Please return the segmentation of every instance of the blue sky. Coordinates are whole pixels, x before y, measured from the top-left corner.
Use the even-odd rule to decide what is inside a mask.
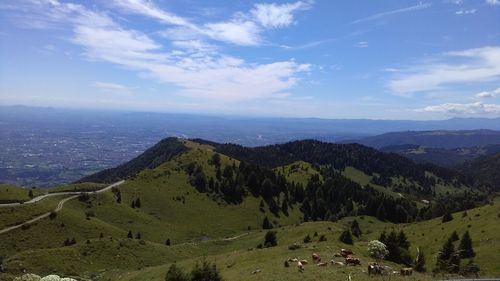
[[[299,1],[115,0],[78,1],[51,0],[21,0],[0,2],[0,104],[170,112],[179,112],[261,116],[398,119],[438,119],[454,117],[500,117],[500,0],[380,1],[354,1],[304,0]]]

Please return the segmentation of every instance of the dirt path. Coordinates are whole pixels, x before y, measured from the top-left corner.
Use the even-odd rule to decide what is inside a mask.
[[[102,189],[92,192],[65,192],[53,193],[40,196],[36,197],[31,200],[26,202],[23,204],[15,203],[17,204],[0,204],[0,206],[15,206],[35,203],[45,198],[53,196],[68,195],[72,195],[62,199],[54,210],[54,212],[59,212],[63,207],[66,202],[73,199],[78,197],[81,193],[101,193],[109,190],[114,187],[118,186],[126,182],[123,180],[112,184]],[[19,224],[5,228],[0,230],[0,234],[6,233],[13,230],[21,227],[26,224],[30,224],[40,220],[49,216],[51,212],[48,212],[41,215]]]

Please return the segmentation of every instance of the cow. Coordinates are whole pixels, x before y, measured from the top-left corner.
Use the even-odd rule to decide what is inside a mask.
[[[321,262],[321,258],[318,254],[314,253],[312,255],[312,260],[317,263]]]
[[[291,262],[298,262],[298,259],[296,258],[289,258],[288,261]]]
[[[340,253],[334,253],[334,257],[342,257],[342,254]]]
[[[352,256],[354,254],[353,251],[352,251],[348,249],[341,249],[341,256],[345,258],[349,257],[347,256]]]
[[[368,274],[370,275],[375,274],[373,275],[378,275],[382,274],[383,269],[379,264],[375,263],[372,263],[368,265]]]
[[[302,262],[300,261],[298,261],[297,266],[297,267],[299,271],[299,272],[303,272],[304,271],[304,267]]]
[[[308,261],[304,259],[299,261],[301,262],[301,263],[305,265],[306,264],[308,264]]]
[[[344,263],[343,262],[331,260],[330,263],[333,265],[337,265],[344,266]]]
[[[361,265],[361,263],[360,259],[351,257],[347,257],[345,260],[346,265]]]
[[[321,266],[326,266],[329,264],[326,262],[320,262],[316,265]]]
[[[404,276],[408,276],[412,275],[413,269],[409,267],[410,268],[402,268],[400,271],[400,275]]]

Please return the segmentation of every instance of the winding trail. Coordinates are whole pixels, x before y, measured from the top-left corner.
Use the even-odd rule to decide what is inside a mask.
[[[65,195],[72,195],[64,198],[58,202],[57,207],[52,211],[57,212],[63,209],[64,204],[68,201],[78,197],[80,194],[85,193],[93,194],[105,192],[111,189],[124,183],[125,179],[120,181],[112,184],[102,189],[96,191],[90,192],[85,191],[69,192],[65,192],[51,193],[39,196],[32,199],[23,203],[16,203],[0,204],[0,207],[9,207],[22,205],[31,204],[38,202],[48,197],[58,196]],[[16,225],[11,226],[0,230],[0,234],[6,233],[13,230],[21,227],[26,224],[30,224],[49,216],[51,212],[48,212],[43,214],[29,220]]]

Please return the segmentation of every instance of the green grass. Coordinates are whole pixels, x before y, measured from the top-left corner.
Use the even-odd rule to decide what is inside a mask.
[[[58,186],[53,188],[49,189],[49,193],[64,192],[89,191],[88,192],[99,190],[107,186],[107,184],[97,183],[77,183],[75,184],[70,184]]]
[[[35,196],[40,195],[44,193],[44,190],[38,189],[24,188],[9,184],[0,184],[0,200],[5,201],[12,201],[23,202],[27,201],[31,199],[29,196],[29,191],[32,190],[33,196]]]
[[[38,274],[58,273],[65,276],[76,275],[97,280],[162,280],[171,263],[176,262],[183,268],[189,269],[204,257],[210,261],[216,261],[224,278],[230,280],[345,280],[350,272],[354,280],[367,280],[366,265],[371,260],[367,255],[366,246],[369,241],[377,238],[383,230],[404,230],[410,240],[412,253],[418,245],[426,253],[428,270],[434,268],[436,252],[455,229],[461,236],[466,229],[470,231],[477,254],[476,260],[483,270],[485,276],[500,276],[499,254],[500,242],[500,199],[496,199],[493,205],[469,210],[467,217],[462,218],[460,213],[454,215],[454,220],[443,225],[440,218],[428,221],[409,224],[396,224],[381,222],[371,217],[356,217],[364,234],[352,247],[337,241],[341,232],[353,218],[345,218],[337,222],[313,222],[300,224],[299,206],[295,205],[288,216],[281,214],[278,218],[266,211],[259,211],[260,198],[248,197],[239,205],[227,204],[220,198],[197,192],[189,183],[189,177],[182,168],[193,162],[202,167],[207,177],[215,177],[215,167],[209,163],[214,151],[210,146],[197,144],[187,141],[186,145],[192,149],[152,170],[146,170],[120,186],[122,201],[118,204],[112,191],[92,195],[90,202],[69,201],[53,221],[47,218],[32,225],[27,229],[18,229],[0,236],[0,252],[4,257],[8,274],[0,275],[0,280],[9,280],[13,274],[19,274],[25,270]],[[320,267],[308,265],[305,272],[300,274],[293,263],[288,269],[282,264],[290,257],[310,258],[312,253],[318,253],[328,262],[340,248],[352,248],[363,263],[363,267]],[[50,198],[33,205],[8,208],[0,208],[0,224],[5,226],[53,209],[61,198]],[[311,165],[304,162],[296,162],[281,169],[289,179],[304,183],[316,172]],[[279,246],[266,249],[256,249],[257,245],[262,243],[265,232],[260,229],[264,216],[269,216],[276,228]],[[360,184],[367,184],[372,177],[348,167],[343,173]],[[288,245],[301,242],[308,233],[314,241],[297,250],[289,250]],[[416,274],[410,278],[391,277],[391,280],[436,280],[429,274]],[[239,162],[221,154],[221,167]],[[126,238],[129,229],[135,234],[140,231],[143,241]],[[63,248],[63,241],[68,238],[76,238],[76,245]],[[131,208],[131,201],[141,199],[141,208]],[[315,232],[328,238],[326,242],[319,242]],[[388,262],[383,262],[397,270],[401,267]],[[171,239],[172,246],[165,246],[165,239]],[[251,272],[258,269],[262,271],[254,276]],[[383,278],[370,278],[377,281]]]
[[[322,181],[322,177],[318,171],[309,163],[302,161],[297,161],[291,164],[273,169],[278,173],[284,174],[288,181],[298,183],[305,187],[310,179],[314,175],[318,175]]]

